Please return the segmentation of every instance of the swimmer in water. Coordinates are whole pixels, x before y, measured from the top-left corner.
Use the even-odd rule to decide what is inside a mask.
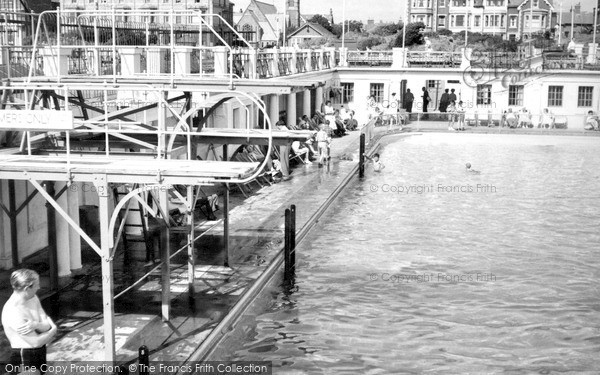
[[[380,155],[377,153],[375,153],[372,158],[369,157],[365,154],[363,154],[367,159],[372,161],[373,163],[373,169],[375,172],[379,172],[385,168],[385,167],[381,162],[379,159]]]
[[[480,174],[480,171],[479,171],[472,169],[471,170],[471,165],[470,163],[466,163],[466,171],[473,174]]]

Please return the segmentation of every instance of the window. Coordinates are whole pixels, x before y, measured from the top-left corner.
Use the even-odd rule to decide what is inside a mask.
[[[376,102],[380,102],[379,103],[383,101],[384,85],[383,83],[371,83],[370,86],[370,96],[373,96]]]
[[[354,83],[342,83],[342,102],[345,103],[353,102],[354,100]]]
[[[517,16],[510,16],[510,27],[513,28],[517,27]]]
[[[444,27],[445,25],[445,17],[446,16],[442,15],[440,17],[439,15],[438,22],[438,26],[440,26]]]
[[[533,0],[533,6],[534,8],[538,8],[539,6],[539,0]]]
[[[477,105],[490,105],[491,103],[491,85],[477,85]]]
[[[459,27],[464,26],[465,19],[464,15],[456,15],[456,17],[455,26]]]
[[[510,85],[509,88],[509,92],[508,105],[511,106],[523,106],[523,96],[524,86],[522,85]]]
[[[475,16],[474,17],[474,26],[478,27],[481,26],[481,16],[477,15]]]
[[[578,107],[591,107],[592,105],[593,91],[593,87],[591,86],[580,86],[578,92]]]
[[[549,86],[548,91],[548,106],[551,107],[555,107],[562,106],[563,96],[563,86]]]

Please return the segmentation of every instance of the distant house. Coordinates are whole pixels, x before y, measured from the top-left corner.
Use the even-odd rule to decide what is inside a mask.
[[[570,38],[571,26],[572,24],[574,33],[591,33],[593,29],[594,21],[594,16],[592,12],[580,12],[580,7],[575,5],[575,12],[572,16],[571,12],[562,12],[562,16],[559,15],[558,19],[556,21],[556,25],[560,24],[560,30],[562,30],[562,35],[567,38]]]
[[[298,11],[299,7],[299,0],[289,1],[286,2],[286,13],[278,11],[274,5],[255,0],[251,0],[250,4],[243,12],[235,24],[236,28],[250,43],[256,47],[267,47],[277,45],[280,39],[284,29],[298,26],[301,18]]]
[[[336,40],[337,38],[335,35],[320,25],[315,23],[305,23],[287,37],[288,45],[293,46],[300,46],[301,44],[310,42],[314,40],[323,38],[327,39]]]

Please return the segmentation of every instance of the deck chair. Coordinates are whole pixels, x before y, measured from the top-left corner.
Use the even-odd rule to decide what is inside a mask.
[[[257,146],[253,145],[248,145],[246,148],[246,155],[250,162],[262,163],[266,157],[262,151]],[[270,162],[268,162],[265,170],[264,170],[257,176],[257,180],[264,182],[265,184],[272,185],[272,178],[274,173],[273,168]]]
[[[245,145],[240,145],[232,155],[231,160],[235,161],[244,162],[252,162],[247,155],[245,151]],[[254,179],[245,183],[238,183],[234,185],[241,191],[243,195],[247,198],[249,193],[251,194],[253,192],[251,187],[251,183],[256,182],[260,187],[264,187],[260,182]]]

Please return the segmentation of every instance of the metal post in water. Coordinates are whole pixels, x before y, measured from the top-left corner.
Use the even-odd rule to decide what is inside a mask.
[[[295,262],[296,234],[296,206],[291,204],[290,208],[290,212],[291,216],[290,221],[290,269],[292,276],[295,272],[295,266],[296,260]]]
[[[363,132],[360,136],[359,157],[359,178],[363,178],[364,176],[364,167],[365,159],[364,155],[365,151],[365,135]]]
[[[144,345],[139,348],[138,353],[139,375],[149,375],[149,352],[148,347]]]
[[[291,243],[291,210],[286,208],[285,213],[284,236],[284,280],[288,281],[291,275],[290,266],[290,255],[291,251],[290,247]]]

